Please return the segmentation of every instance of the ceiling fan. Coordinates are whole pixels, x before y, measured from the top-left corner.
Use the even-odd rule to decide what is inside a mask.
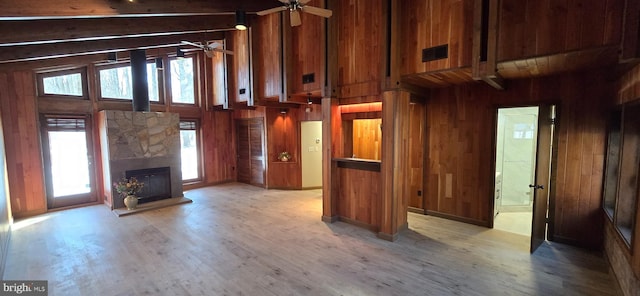
[[[332,12],[331,10],[305,5],[312,0],[278,0],[285,5],[282,6],[257,12],[257,15],[266,15],[272,13],[288,10],[290,11],[291,26],[297,26],[301,25],[300,11],[323,17],[328,18],[332,16]]]
[[[196,42],[196,43],[188,41],[181,41],[182,44],[189,45],[196,47],[197,47],[203,50],[207,57],[211,58],[213,56],[213,52],[222,52],[226,54],[233,55],[233,51],[227,50],[223,48],[223,44],[222,43],[213,41],[214,42],[205,42],[207,43],[200,42]]]

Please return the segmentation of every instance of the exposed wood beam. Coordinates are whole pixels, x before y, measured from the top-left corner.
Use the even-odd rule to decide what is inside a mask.
[[[86,41],[138,37],[157,36],[233,29],[235,22],[233,15],[220,15],[216,16],[206,15],[206,16],[135,18],[128,17],[118,18],[101,18],[79,19],[71,21],[65,20],[2,21],[3,31],[13,33],[0,35],[0,48],[10,46],[65,42],[72,41]]]
[[[82,42],[78,41],[62,43],[37,45],[19,46],[0,48],[0,64],[18,62],[43,60],[53,58],[60,58],[72,56],[79,56],[111,52],[129,51],[135,49],[147,49],[167,47],[172,47],[181,45],[181,40],[196,41],[204,40],[204,38],[215,39],[223,39],[224,37],[220,32],[212,32],[210,33],[180,34],[175,35],[105,40],[87,41]]]
[[[277,1],[251,0],[240,1],[236,0],[174,0],[170,1],[162,0],[136,0],[132,1],[118,0],[50,0],[46,1],[36,0],[23,0],[19,1],[0,1],[0,20],[17,19],[33,19],[39,17],[63,17],[67,18],[84,17],[98,17],[120,15],[124,14],[133,15],[169,15],[173,14],[192,15],[207,13],[228,13],[237,10],[243,10],[250,13],[254,13],[261,10],[276,7],[281,4]]]

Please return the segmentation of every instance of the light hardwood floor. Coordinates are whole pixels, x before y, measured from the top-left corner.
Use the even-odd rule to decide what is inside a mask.
[[[381,241],[370,231],[340,222],[329,224],[321,222],[321,190],[295,191],[267,190],[236,183],[187,191],[184,195],[194,202],[119,218],[101,205],[56,212],[18,222],[14,225],[4,279],[49,280],[50,295],[407,295],[617,295],[607,265],[600,256],[562,244],[545,244],[533,255],[528,254],[528,237],[433,217],[409,213],[409,227],[396,242]]]

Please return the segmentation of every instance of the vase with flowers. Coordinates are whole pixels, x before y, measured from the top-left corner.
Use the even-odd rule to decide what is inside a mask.
[[[138,198],[135,194],[139,193],[144,186],[144,182],[140,182],[134,177],[129,178],[122,178],[119,182],[114,182],[113,186],[120,196],[124,198],[124,202],[128,210],[132,210],[136,208],[138,203]]]
[[[291,159],[291,154],[285,150],[278,155],[278,159],[283,162],[286,162]]]

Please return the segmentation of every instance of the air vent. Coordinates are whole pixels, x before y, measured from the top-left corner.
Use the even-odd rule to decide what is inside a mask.
[[[448,44],[438,46],[434,47],[428,48],[422,50],[422,61],[425,62],[442,59],[447,58],[448,58]]]
[[[302,77],[302,83],[304,84],[313,83],[315,80],[315,73],[310,73],[308,74],[304,74]]]

